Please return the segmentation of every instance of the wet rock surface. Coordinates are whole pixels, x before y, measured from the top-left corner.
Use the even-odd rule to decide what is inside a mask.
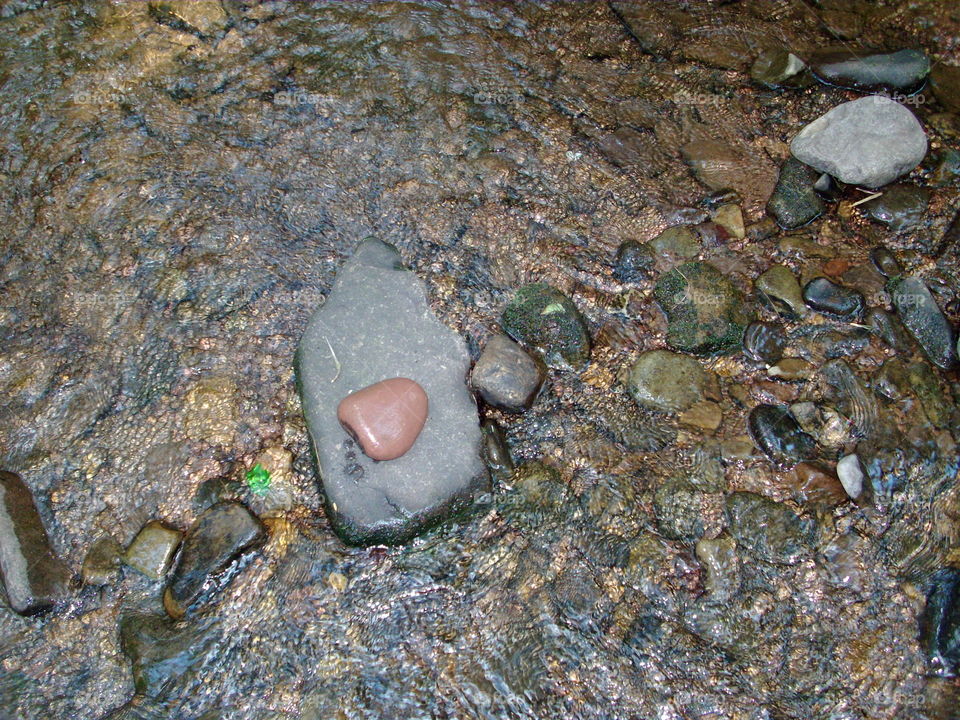
[[[31,615],[47,611],[66,598],[69,571],[55,554],[29,488],[17,474],[7,471],[0,471],[0,572],[10,607],[17,613]]]
[[[703,398],[710,385],[710,377],[695,358],[662,350],[646,352],[639,357],[630,369],[627,381],[627,387],[630,394],[637,403],[643,407],[662,412],[675,412],[685,410]]]
[[[810,223],[824,212],[825,206],[814,187],[820,175],[817,171],[792,157],[786,160],[780,171],[777,183],[767,205],[767,212],[775,217],[781,228],[794,229]]]
[[[930,60],[922,50],[906,49],[890,53],[875,53],[843,47],[821,50],[810,57],[810,65],[812,72],[821,82],[846,88],[868,91],[887,90],[910,94],[920,89],[925,82],[931,66]]]
[[[918,621],[932,573],[948,565],[956,542],[956,423],[918,397],[910,366],[925,365],[955,409],[955,378],[932,365],[912,339],[901,352],[871,333],[865,347],[848,322],[801,308],[796,318],[770,308],[755,287],[763,271],[780,264],[804,284],[821,273],[864,294],[869,309],[894,313],[878,279],[845,271],[870,265],[869,249],[887,245],[908,274],[923,277],[948,320],[957,324],[957,185],[949,160],[960,124],[935,87],[905,101],[923,125],[936,152],[907,180],[930,191],[930,203],[916,228],[898,235],[864,215],[857,186],[825,187],[823,216],[786,232],[764,211],[793,136],[807,121],[861,94],[817,83],[805,70],[770,90],[748,75],[758,56],[773,46],[801,56],[851,36],[857,48],[921,47],[938,67],[956,67],[957,18],[951,3],[675,3],[627,2],[468,4],[209,3],[209,29],[151,11],[147,3],[16,3],[4,7],[0,35],[5,237],[0,265],[0,456],[27,480],[57,553],[76,571],[95,539],[109,534],[125,547],[152,517],[185,529],[217,498],[243,500],[270,529],[267,543],[210,581],[209,591],[179,623],[163,617],[159,586],[127,568],[109,585],[81,587],[56,611],[25,619],[0,602],[0,713],[24,720],[206,718],[570,717],[893,718],[952,720],[960,700],[954,679],[930,675]],[[361,237],[390,241],[425,284],[431,308],[477,358],[517,288],[540,281],[562,290],[591,322],[591,360],[581,372],[554,371],[549,389],[522,415],[482,408],[502,429],[490,506],[394,547],[346,547],[328,518],[290,365],[297,342]],[[677,224],[695,228],[699,253],[756,304],[756,318],[784,327],[787,355],[820,368],[837,352],[877,405],[868,435],[845,412],[869,407],[843,377],[835,392],[819,376],[785,381],[739,353],[698,359],[716,378],[720,392],[675,415],[648,411],[631,399],[618,374],[646,351],[670,348],[653,284],[686,258],[657,258],[649,273],[625,284],[613,276],[615,252],[626,240],[644,244]],[[794,502],[787,478],[747,437],[747,416],[754,405],[813,403],[824,468],[855,447],[866,473],[861,497],[832,509]],[[807,555],[794,565],[766,563],[724,529],[726,498],[750,491],[819,521]],[[157,614],[182,642],[159,639],[156,658],[181,656],[148,692],[134,685],[140,664],[120,646],[120,619],[131,612]],[[655,490],[674,477],[696,487],[706,533],[696,542],[662,536],[653,504]],[[633,130],[635,156],[615,165],[599,144],[622,127]],[[709,220],[724,202],[742,207],[745,241]],[[698,172],[719,187],[714,197],[688,165],[681,148],[708,141]],[[899,399],[878,392],[881,367],[896,358],[901,371],[888,373]],[[246,479],[258,462],[271,472],[270,484]],[[503,446],[523,469],[513,478]],[[715,430],[685,422],[715,418]]]
[[[654,295],[669,320],[667,335],[668,342],[677,349],[701,355],[733,352],[740,348],[743,331],[752,318],[741,291],[714,267],[704,262],[684,263],[661,277],[654,288]]]
[[[423,285],[413,272],[404,269],[395,248],[374,240],[364,242],[338,274],[338,281],[304,333],[297,355],[297,372],[319,473],[325,491],[328,516],[342,537],[356,543],[399,542],[472,502],[473,496],[487,485],[486,473],[480,454],[481,437],[475,402],[465,386],[469,360],[462,340],[434,317],[428,306]],[[430,417],[410,451],[395,460],[379,463],[367,457],[341,427],[334,409],[344,397],[375,382],[400,375],[420,384],[430,400]]]
[[[782,265],[774,265],[762,273],[755,282],[755,288],[761,300],[773,307],[775,311],[790,318],[800,318],[808,313],[797,278],[790,269]]]
[[[544,379],[545,374],[539,363],[518,345],[503,335],[494,335],[489,339],[471,373],[470,380],[471,385],[487,403],[508,410],[518,412],[527,409],[532,403]]]
[[[824,277],[818,277],[807,283],[803,289],[803,297],[808,306],[817,311],[852,320],[859,319],[865,307],[865,300],[862,294],[854,289],[842,286]]]
[[[152,520],[143,527],[126,550],[123,556],[124,563],[152,580],[156,580],[164,577],[182,538],[182,533],[176,529],[168,527],[158,520]]]
[[[896,308],[898,315],[932,363],[945,370],[955,367],[957,363],[957,334],[952,324],[944,315],[930,291],[922,279],[915,277],[896,277],[890,281],[889,286],[893,306]]]
[[[750,359],[772,365],[776,363],[781,359],[786,342],[782,329],[770,323],[758,322],[752,322],[747,327],[744,334],[743,343],[744,352]]]
[[[756,444],[771,460],[782,465],[789,466],[801,461],[812,459],[816,456],[816,440],[802,430],[796,419],[787,407],[768,405],[759,405],[750,412],[748,426],[750,434]]]
[[[933,575],[924,610],[921,617],[921,643],[933,674],[949,677],[956,677],[960,671],[960,568],[943,568]]]
[[[863,210],[869,217],[882,223],[897,233],[912,230],[922,222],[923,215],[927,208],[929,200],[929,192],[922,188],[907,184],[895,184],[884,189],[880,197],[863,204]]]
[[[240,503],[226,501],[216,504],[202,513],[187,533],[175,567],[171,573],[168,585],[164,593],[164,606],[172,617],[180,619],[200,596],[211,577],[226,569],[229,564],[243,552],[262,544],[265,539],[265,531],[261,522]]]
[[[921,162],[927,151],[927,140],[923,128],[910,110],[901,104],[881,96],[871,96],[843,103],[832,109],[806,126],[791,142],[791,151],[798,160],[846,183],[875,188],[882,186],[909,172]]]
[[[590,337],[584,318],[571,299],[555,288],[543,283],[522,286],[504,309],[501,320],[504,330],[515,339],[539,350],[549,367],[567,367],[580,370],[589,361]]]
[[[730,532],[739,545],[761,560],[782,564],[795,564],[808,552],[810,529],[793,510],[783,503],[778,503],[757,494],[746,492],[735,492],[727,498],[726,509]]]

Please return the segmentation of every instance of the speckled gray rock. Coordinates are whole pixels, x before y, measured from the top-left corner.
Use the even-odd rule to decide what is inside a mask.
[[[627,381],[627,389],[636,402],[643,407],[660,412],[676,412],[684,410],[703,399],[710,382],[707,372],[695,358],[685,355],[664,350],[653,350],[642,354],[631,367]]]
[[[68,569],[54,554],[31,493],[21,478],[14,473],[0,470],[0,571],[11,607],[17,613],[28,615],[39,613],[49,609],[64,597],[69,577]]]
[[[405,541],[454,512],[470,505],[476,495],[489,489],[489,477],[481,453],[482,439],[476,404],[465,383],[470,359],[463,339],[434,316],[429,307],[423,284],[415,274],[405,269],[395,248],[375,240],[366,240],[340,270],[334,286],[324,305],[312,316],[297,350],[296,367],[302,403],[326,500],[326,513],[337,533],[348,542],[359,544],[396,543]],[[403,457],[379,463],[367,457],[337,421],[336,408],[343,397],[382,379],[403,376],[420,383],[429,398],[430,414],[414,446]]]
[[[879,95],[862,98],[839,105],[804,127],[791,143],[792,154],[800,161],[821,171],[829,173],[843,182],[873,188],[882,186],[909,172],[921,162],[927,150],[926,136],[919,122],[910,110],[899,103]]]

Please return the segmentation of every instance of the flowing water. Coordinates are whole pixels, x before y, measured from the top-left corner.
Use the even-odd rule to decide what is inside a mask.
[[[22,619],[0,602],[0,718],[738,718],[952,718],[960,705],[956,684],[928,677],[916,630],[927,577],[958,546],[957,448],[948,430],[929,428],[929,452],[906,461],[909,484],[885,506],[802,511],[816,526],[810,555],[794,565],[727,562],[712,593],[692,543],[663,538],[652,516],[656,490],[672,477],[691,479],[707,536],[722,532],[724,492],[747,489],[786,500],[779,476],[762,455],[720,465],[721,442],[744,437],[746,411],[770,390],[735,357],[706,360],[720,376],[724,423],[716,437],[637,410],[618,382],[618,373],[642,350],[663,346],[665,321],[646,286],[629,288],[612,279],[613,254],[623,240],[651,238],[668,225],[705,218],[700,202],[710,191],[691,174],[679,148],[700,139],[733,147],[737,161],[716,170],[739,192],[748,222],[758,220],[796,130],[853,93],[818,85],[786,91],[762,91],[745,73],[758,52],[780,43],[800,54],[835,41],[829,29],[843,22],[854,46],[924,47],[939,63],[960,64],[960,19],[954,2],[838,2],[443,3],[40,3],[27,0],[0,8],[0,259],[0,461],[28,480],[57,551],[77,572],[92,541],[108,534],[125,545],[151,517],[186,529],[199,510],[194,493],[211,477],[241,482],[253,463],[269,457],[275,472],[269,493],[242,496],[271,529],[267,547],[244,559],[202,611],[180,623],[159,623],[134,613],[161,613],[161,586],[129,570],[111,586],[77,588],[69,605],[44,618]],[[571,295],[587,317],[595,342],[591,365],[583,374],[555,372],[533,410],[519,417],[484,411],[504,424],[515,462],[545,462],[499,478],[489,505],[404,547],[361,549],[341,545],[325,520],[293,377],[292,357],[302,329],[356,243],[371,235],[392,243],[426,283],[437,315],[464,335],[475,357],[514,289],[523,282],[548,281]],[[810,248],[831,248],[855,265],[882,241],[925,272],[955,316],[958,268],[930,257],[957,205],[957,183],[937,190],[919,231],[892,239],[879,225],[830,217],[791,235],[800,253],[773,239],[710,248],[711,260],[744,289],[773,262],[822,263]],[[124,622],[146,634],[158,663],[139,693],[118,630]],[[957,144],[957,119],[935,109],[914,105],[930,131],[932,153]],[[627,163],[603,139],[625,126],[638,133]],[[883,407],[890,447],[910,417]]]

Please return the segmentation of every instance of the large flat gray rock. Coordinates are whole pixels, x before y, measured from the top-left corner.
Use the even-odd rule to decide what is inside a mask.
[[[343,266],[324,305],[312,316],[297,350],[296,367],[302,403],[326,499],[327,513],[338,535],[354,544],[400,543],[471,504],[477,495],[489,490],[489,477],[481,455],[481,435],[476,404],[465,383],[470,359],[463,338],[440,322],[430,310],[422,281],[403,267],[398,253],[390,245],[367,239]],[[373,383],[393,377],[407,377],[422,385],[429,398],[429,414],[420,436],[406,454],[394,460],[379,462],[369,459],[337,421],[337,406],[343,397]]]
[[[885,97],[876,95],[840,104],[806,126],[791,142],[791,153],[799,160],[846,183],[874,188],[884,185],[909,172],[921,162],[927,151],[926,135],[918,120],[908,108]]]

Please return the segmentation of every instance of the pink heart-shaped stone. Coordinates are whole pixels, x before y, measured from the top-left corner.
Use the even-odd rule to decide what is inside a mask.
[[[410,378],[397,377],[381,381],[354,392],[343,399],[338,406],[337,415],[342,426],[357,440],[365,454],[375,460],[390,460],[402,456],[412,447],[423,428],[428,414],[428,398],[422,387]]]

